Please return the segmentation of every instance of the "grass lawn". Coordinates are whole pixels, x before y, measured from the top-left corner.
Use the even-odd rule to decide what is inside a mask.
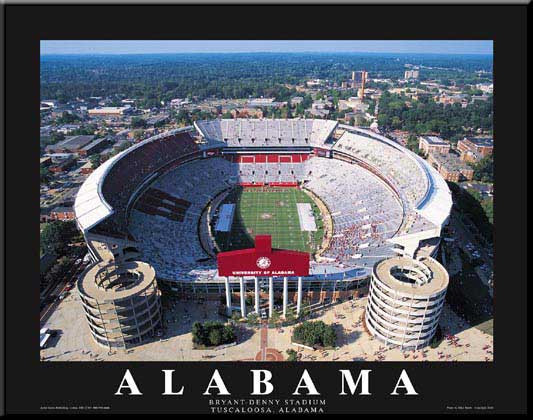
[[[231,232],[215,232],[216,241],[222,251],[249,248],[254,246],[254,236],[260,234],[268,234],[272,236],[272,247],[277,248],[309,252],[313,252],[322,241],[324,233],[323,222],[318,208],[312,199],[304,192],[296,188],[268,187],[247,188],[237,187],[226,198],[222,204],[236,204]],[[317,232],[301,231],[297,207],[297,203],[310,203],[314,214],[317,227]]]

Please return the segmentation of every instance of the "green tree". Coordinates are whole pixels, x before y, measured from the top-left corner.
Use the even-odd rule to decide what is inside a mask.
[[[287,361],[293,362],[298,360],[298,353],[293,349],[289,349],[285,351],[288,355]]]
[[[217,346],[221,344],[223,339],[222,330],[219,328],[213,328],[209,333],[209,339],[210,345],[215,346]]]
[[[80,121],[80,117],[74,114],[67,111],[64,111],[61,116],[56,119],[56,122],[60,124],[69,124],[78,121]]]
[[[481,159],[480,161],[473,165],[474,169],[474,179],[478,181],[493,183],[493,155],[491,154]]]
[[[52,177],[52,175],[48,168],[40,166],[40,183],[43,184],[48,184],[50,181]]]
[[[410,134],[407,139],[407,148],[412,151],[418,154],[419,152],[420,154],[419,145],[419,144],[417,136],[413,134]]]
[[[74,240],[79,239],[80,234],[76,227],[75,223],[71,221],[64,222],[56,220],[46,224],[41,233],[40,234],[40,245],[42,253],[48,252],[60,255],[64,254],[68,248],[68,244]]]
[[[197,321],[193,323],[192,328],[191,330],[193,343],[201,345],[206,345],[207,341],[206,332],[201,322]]]
[[[131,118],[131,128],[145,128],[147,127],[147,123],[145,119],[136,116]]]
[[[90,161],[92,169],[96,169],[101,163],[101,156],[98,154],[92,154],[94,155],[90,155],[88,159]]]
[[[235,336],[235,332],[233,326],[227,324],[223,326],[222,333],[222,342],[225,343],[229,343],[234,341],[236,337]]]
[[[294,329],[292,338],[295,342],[309,346],[328,346],[326,347],[334,346],[336,339],[336,333],[334,329],[331,325],[327,325],[322,321],[305,321]]]
[[[329,327],[324,329],[322,337],[323,345],[327,347],[334,347],[336,342],[337,336],[336,338],[336,333],[333,327]]]

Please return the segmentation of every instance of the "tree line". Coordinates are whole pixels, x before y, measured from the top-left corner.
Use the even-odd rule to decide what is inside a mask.
[[[399,129],[412,132],[418,135],[431,132],[435,132],[446,139],[456,142],[468,134],[472,134],[478,129],[488,132],[492,132],[493,122],[493,105],[492,100],[482,101],[476,101],[463,108],[460,104],[445,105],[434,101],[431,96],[422,96],[417,100],[409,100],[406,96],[384,92],[380,99],[378,121],[379,126],[391,130]]]
[[[250,54],[160,54],[101,56],[96,55],[68,56],[42,56],[40,72],[41,78],[41,99],[55,99],[64,102],[78,98],[119,96],[139,99],[141,107],[155,107],[174,98],[196,97],[200,100],[211,97],[224,98],[240,98],[266,96],[272,96],[285,101],[289,96],[289,85],[299,84],[311,78],[327,79],[339,83],[350,78],[352,70],[366,69],[374,78],[402,78],[406,63],[422,64],[433,69],[426,68],[421,74],[421,80],[436,76],[443,79],[458,78],[477,81],[491,80],[492,56],[467,56],[392,54],[342,54],[324,53],[318,54],[254,53]],[[487,71],[486,78],[475,75],[477,70]]]

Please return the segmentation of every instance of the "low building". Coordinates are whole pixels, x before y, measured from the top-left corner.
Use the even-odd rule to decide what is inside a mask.
[[[67,158],[55,161],[49,168],[50,171],[55,173],[66,172],[73,167],[76,163],[76,159],[73,157],[69,157]]]
[[[186,99],[177,98],[170,100],[170,107],[173,108],[179,108],[186,105],[190,104],[190,101]]]
[[[324,80],[318,79],[307,80],[306,85],[309,87],[316,87],[321,86],[324,82]]]
[[[110,158],[114,151],[113,147],[109,147],[100,152],[101,163],[102,162],[103,162]]]
[[[339,100],[338,104],[339,110],[340,111],[347,109],[351,109],[354,111],[360,111],[364,112],[365,111],[369,108],[369,105],[364,103],[360,98],[356,97],[351,97],[346,100]]]
[[[491,82],[490,84],[486,83],[479,83],[481,84],[476,84],[476,89],[478,89],[485,93],[490,94],[494,93],[493,92],[493,85]]]
[[[72,207],[57,207],[52,210],[50,214],[50,218],[53,220],[67,221],[74,220],[75,216],[74,211]]]
[[[112,147],[112,149],[116,151],[120,150],[124,150],[128,148],[132,143],[129,141],[124,139],[122,140],[118,140]]]
[[[298,105],[302,103],[304,99],[305,98],[297,96],[292,98],[291,99],[290,101],[292,106],[294,106]]]
[[[233,118],[263,118],[263,111],[259,108],[241,108],[239,109],[232,109],[230,112]]]
[[[88,110],[89,116],[119,116],[127,114],[132,111],[132,106],[124,106],[122,107],[99,107]]]
[[[132,132],[132,130],[128,129],[124,129],[116,133],[116,136],[119,137],[128,137],[130,132]]]
[[[55,144],[46,146],[45,150],[48,153],[77,153],[81,149],[88,144],[93,141],[95,135],[79,135],[75,136],[68,136],[63,140]]]
[[[87,175],[93,172],[94,168],[93,170],[92,164],[91,162],[87,162],[80,168],[80,172],[85,175]]]
[[[433,98],[435,102],[440,103],[446,105],[450,105],[458,103],[462,105],[463,107],[468,105],[469,101],[467,95],[463,94],[454,94],[450,92],[442,91],[437,95]]]
[[[48,100],[44,99],[46,100],[41,100],[40,103],[52,108],[54,108],[58,106],[58,101],[56,100]]]
[[[79,124],[64,124],[57,128],[57,132],[64,133],[62,134],[67,134],[72,131],[77,130],[82,126]]]
[[[485,95],[473,95],[471,98],[471,100],[472,102],[479,101],[487,102],[489,98],[489,96]]]
[[[430,153],[428,156],[428,162],[435,167],[446,181],[457,182],[464,180],[473,180],[474,170],[456,155],[451,153],[442,154],[438,153]]]
[[[257,107],[265,106],[267,107],[272,106],[275,102],[275,98],[253,98],[248,101],[248,106]]]
[[[306,111],[310,112],[308,113],[313,116],[323,118],[321,117],[326,117],[329,115],[330,111],[327,109],[316,108],[312,108]]]
[[[313,101],[312,106],[313,109],[320,109],[329,108],[333,106],[333,102],[329,100],[325,99],[321,99]]]
[[[47,167],[51,165],[52,163],[52,158],[48,156],[40,158],[40,166],[43,167]]]
[[[436,153],[447,154],[450,150],[450,144],[446,141],[439,137],[433,136],[419,136],[419,148],[423,153],[427,155],[431,153],[433,154]]]
[[[277,102],[276,103],[275,98],[255,98],[249,100],[246,105],[250,108],[262,107],[273,108],[279,108],[283,107],[287,105],[287,102]]]
[[[476,162],[489,155],[493,153],[493,137],[465,137],[464,139],[459,141],[457,145],[457,148],[461,155],[461,160],[472,163]]]
[[[365,114],[360,112],[346,112],[344,116],[344,121],[349,124],[350,124],[352,120],[354,121],[354,125],[358,126],[362,124],[366,121]]]
[[[49,136],[54,129],[55,128],[51,125],[48,125],[40,127],[40,136]]]
[[[169,119],[169,115],[157,115],[146,119],[146,124],[149,126],[157,126],[166,123]]]
[[[103,150],[109,143],[109,139],[104,137],[105,138],[101,138],[94,140],[80,149],[78,152],[79,155],[84,157],[93,154],[97,153]]]

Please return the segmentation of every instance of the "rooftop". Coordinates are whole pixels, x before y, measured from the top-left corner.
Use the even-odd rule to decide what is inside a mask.
[[[105,138],[100,138],[96,139],[82,147],[80,150],[88,150],[101,143],[109,141],[108,140],[108,138],[104,137]]]
[[[457,171],[459,172],[463,170],[471,170],[472,168],[467,164],[464,161],[460,160],[460,157],[454,154],[450,153],[446,154],[436,153],[431,155],[435,161],[442,165],[449,171]]]
[[[148,263],[137,261],[123,263],[119,265],[110,264],[106,262],[102,262],[88,267],[78,281],[78,286],[80,293],[89,298],[104,302],[109,301],[114,301],[127,299],[143,291],[153,283],[155,276],[155,271]]]
[[[493,138],[491,137],[466,137],[465,139],[473,143],[478,146],[489,147],[493,147]]]
[[[54,145],[50,145],[46,147],[46,150],[55,150],[66,149],[71,151],[75,151],[81,148],[89,143],[93,140],[94,136],[92,135],[79,135],[75,136],[68,136],[62,141]]]
[[[61,206],[59,206],[52,209],[52,212],[73,212],[73,208],[71,207]]]
[[[448,145],[449,143],[445,141],[441,138],[436,136],[422,136],[421,138],[427,142],[428,144],[435,145]]]
[[[439,263],[431,257],[422,258],[418,260],[413,259],[409,257],[393,257],[378,262],[374,267],[374,275],[386,286],[401,294],[408,296],[428,297],[438,294],[447,288],[449,280],[449,276],[445,268]],[[413,279],[412,282],[400,280],[397,275],[394,275],[395,270],[399,270],[403,271],[405,277]]]

